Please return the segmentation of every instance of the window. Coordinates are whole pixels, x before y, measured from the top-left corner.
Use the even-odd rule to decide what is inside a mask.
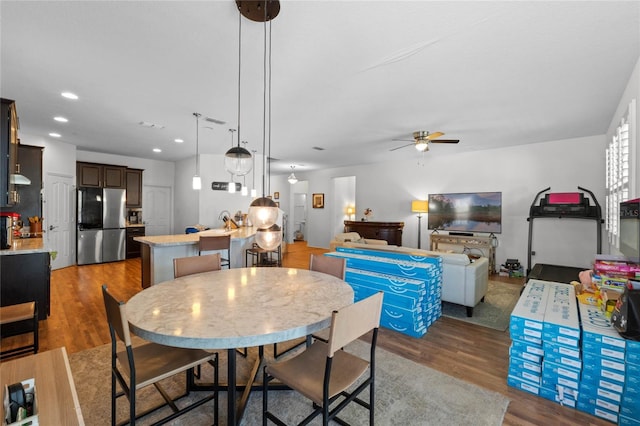
[[[631,130],[635,114],[635,99],[630,104],[626,113],[618,125],[606,150],[606,177],[605,226],[608,233],[609,243],[614,247],[619,248],[619,207],[621,202],[626,201],[630,198],[630,162],[631,142],[630,138]]]

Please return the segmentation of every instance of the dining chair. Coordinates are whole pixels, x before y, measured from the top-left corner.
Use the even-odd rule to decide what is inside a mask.
[[[322,414],[322,425],[328,425],[330,420],[343,424],[349,424],[336,416],[349,404],[354,402],[369,410],[369,424],[374,425],[375,389],[375,352],[384,293],[380,292],[333,312],[328,342],[316,341],[302,352],[288,359],[268,364],[263,368],[263,426],[270,420],[279,425],[285,424],[277,416],[268,409],[268,383],[275,379],[312,401],[314,410],[299,425],[305,424]],[[368,360],[353,354],[344,349],[347,345],[372,330]],[[369,387],[369,403],[357,396]],[[355,385],[368,369],[368,376],[356,386]]]
[[[200,256],[192,256],[173,259],[174,269],[174,278],[178,278],[184,276],[203,272],[216,271],[221,270],[221,255],[218,253]]]
[[[345,279],[346,265],[346,261],[344,258],[340,258],[325,256],[321,254],[311,254],[310,259],[310,264],[309,269],[313,271],[322,272],[336,277],[343,280]],[[309,338],[300,341],[279,353],[277,348],[278,344],[274,342],[274,358],[277,358],[289,352],[304,343],[310,344],[312,338],[327,342],[328,338],[328,329],[325,329],[315,333]]]
[[[199,253],[201,256],[202,252],[217,250],[226,251],[226,257],[221,257],[221,266],[224,267],[230,268],[230,235],[222,235],[218,236],[199,236]]]
[[[116,399],[124,395],[129,399],[129,423],[133,426],[138,418],[165,406],[170,406],[173,412],[163,419],[161,423],[167,422],[209,401],[214,400],[214,424],[218,424],[218,391],[213,392],[180,409],[176,406],[175,401],[189,393],[189,389],[194,383],[194,368],[205,363],[212,365],[214,372],[214,389],[218,388],[218,354],[198,349],[190,349],[166,346],[151,342],[133,346],[124,302],[117,300],[108,290],[107,286],[103,285],[102,290],[111,339],[111,425],[116,425]],[[153,384],[166,402],[136,416],[136,391]],[[183,372],[186,374],[186,387],[185,394],[172,399],[158,382]],[[123,391],[116,393],[116,381]]]

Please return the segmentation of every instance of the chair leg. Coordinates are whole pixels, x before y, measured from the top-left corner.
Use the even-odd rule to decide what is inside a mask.
[[[116,425],[116,380],[115,375],[112,370],[111,379],[111,425],[114,426]]]

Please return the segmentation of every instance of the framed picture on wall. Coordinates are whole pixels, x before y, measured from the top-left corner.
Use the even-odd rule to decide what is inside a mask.
[[[315,208],[324,208],[324,193],[316,193],[312,194],[312,207]]]
[[[279,192],[274,192],[273,198],[276,200],[280,199],[279,198]]]

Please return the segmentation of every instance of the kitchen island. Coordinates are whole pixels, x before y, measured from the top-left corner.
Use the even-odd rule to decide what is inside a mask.
[[[245,249],[252,247],[257,227],[242,227],[234,230],[215,229],[203,231],[197,233],[185,234],[135,237],[134,240],[141,243],[141,253],[142,287],[146,288],[154,284],[174,279],[173,266],[173,259],[182,257],[195,256],[199,255],[198,244],[199,236],[230,235],[230,268],[236,268],[243,267]]]
[[[39,320],[45,320],[50,314],[50,252],[44,245],[43,238],[18,238],[14,239],[10,248],[0,250],[0,300],[0,306],[6,306],[33,301],[37,302]],[[20,332],[23,328],[22,324],[20,327],[3,327],[3,337]]]

